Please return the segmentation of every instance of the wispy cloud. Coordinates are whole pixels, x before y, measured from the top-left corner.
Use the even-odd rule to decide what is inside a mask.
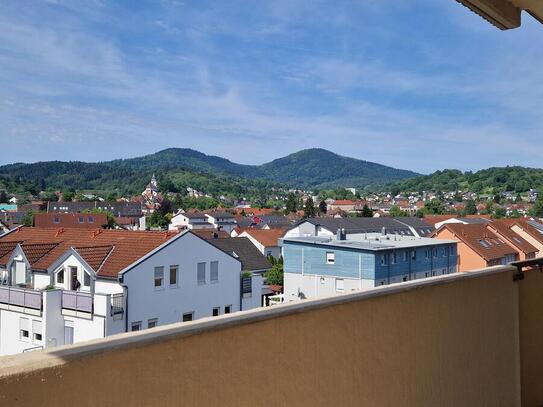
[[[132,3],[83,2],[80,8],[61,0],[23,12],[7,7],[0,20],[0,142],[10,153],[1,157],[4,162],[55,159],[103,160],[146,153],[173,146],[187,146],[242,162],[259,163],[305,147],[321,146],[348,155],[420,171],[458,167],[466,169],[508,164],[538,165],[543,148],[539,146],[542,114],[539,106],[543,91],[538,85],[543,77],[543,55],[536,42],[528,46],[526,36],[542,37],[541,30],[528,25],[524,33],[507,35],[491,29],[484,33],[464,31],[461,13],[420,0],[386,13],[382,2],[339,2],[333,6],[325,2],[289,1],[252,4],[251,8],[240,2],[192,4],[173,0],[136,10]],[[437,24],[420,16],[422,5],[431,5]]]

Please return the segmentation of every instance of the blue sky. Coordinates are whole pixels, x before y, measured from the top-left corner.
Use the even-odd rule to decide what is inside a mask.
[[[262,163],[304,148],[323,147],[344,155],[427,173],[442,168],[474,169],[515,164],[539,167],[543,153],[543,27],[525,14],[522,28],[502,33],[452,0],[270,1],[116,1],[102,0],[0,1],[0,163],[63,160],[99,161],[147,154],[169,147],[188,147],[243,163]]]

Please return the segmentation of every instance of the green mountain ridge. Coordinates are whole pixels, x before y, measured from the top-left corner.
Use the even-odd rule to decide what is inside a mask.
[[[35,183],[35,189],[41,190],[43,186],[56,189],[97,190],[116,190],[126,193],[135,193],[142,190],[152,173],[179,183],[180,187],[189,186],[197,189],[200,187],[207,193],[233,192],[228,188],[220,188],[216,183],[227,182],[234,186],[236,191],[241,194],[251,189],[255,191],[276,186],[304,188],[363,187],[400,180],[418,175],[414,172],[396,169],[379,164],[342,156],[323,149],[306,149],[262,165],[250,165],[238,164],[221,157],[207,155],[191,149],[177,148],[169,148],[147,156],[94,163],[53,161],[28,164],[19,163],[0,166],[0,174],[4,179],[4,185],[10,180],[25,183]],[[206,184],[202,178],[209,178],[210,183]],[[200,182],[191,181],[191,176]]]

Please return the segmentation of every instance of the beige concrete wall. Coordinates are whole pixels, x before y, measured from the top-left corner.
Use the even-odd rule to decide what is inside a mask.
[[[370,292],[354,294],[255,311],[182,325],[178,324],[60,349],[54,352],[37,352],[17,358],[0,359],[0,406],[162,406],[458,406],[518,406],[520,402],[518,319],[518,284],[513,282],[511,269],[499,268],[500,272],[464,273],[400,284]]]
[[[525,272],[525,280],[519,283],[520,338],[521,352],[521,372],[522,394],[522,405],[528,407],[535,406],[539,407],[543,405],[543,385],[542,381],[543,375],[543,273],[536,271]]]

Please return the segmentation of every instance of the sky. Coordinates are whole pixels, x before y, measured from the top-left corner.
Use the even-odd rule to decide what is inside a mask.
[[[453,0],[395,0],[323,1],[273,0],[229,1],[181,0],[131,1],[109,0],[0,1],[0,164],[57,160],[102,161],[150,154],[168,147],[186,147],[246,164],[260,164],[305,148],[322,147],[340,154],[424,173],[446,168],[475,170],[492,166],[515,165],[539,167],[543,151],[543,27],[525,13],[521,29],[501,32]]]

